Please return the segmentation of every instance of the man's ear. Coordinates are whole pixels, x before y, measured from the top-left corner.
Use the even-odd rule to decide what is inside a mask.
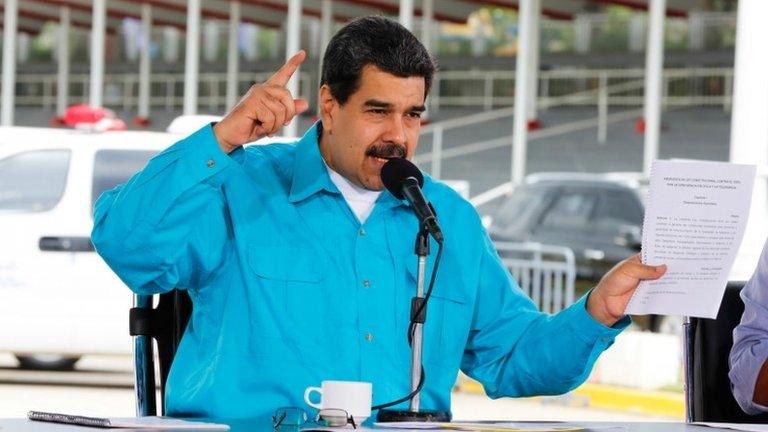
[[[325,84],[321,86],[319,93],[319,113],[323,126],[323,131],[332,134],[333,130],[334,119],[338,105],[338,103],[331,93],[331,91],[328,85]]]

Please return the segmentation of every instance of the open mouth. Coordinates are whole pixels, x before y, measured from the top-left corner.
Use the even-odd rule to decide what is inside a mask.
[[[398,158],[396,157],[378,157],[372,156],[373,158],[379,162],[384,163],[386,163],[388,160]]]

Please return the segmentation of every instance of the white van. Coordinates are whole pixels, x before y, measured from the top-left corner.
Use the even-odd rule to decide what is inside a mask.
[[[176,133],[120,131],[96,133],[65,129],[12,127],[0,127],[0,351],[12,352],[24,368],[71,369],[80,357],[87,354],[131,354],[132,341],[128,333],[128,314],[133,302],[132,294],[94,251],[90,239],[93,206],[101,193],[123,183],[144,166],[150,157],[181,139],[201,125],[198,121],[193,129],[187,128]],[[291,139],[276,137],[259,140],[255,145]]]
[[[130,353],[131,341],[127,331],[128,311],[132,303],[132,295],[95,252],[90,241],[93,204],[101,193],[123,182],[143,167],[150,157],[180,139],[181,135],[147,132],[114,132],[92,133],[63,129],[6,127],[0,129],[0,280],[0,350],[14,353],[24,368],[71,368],[81,355],[91,353]]]

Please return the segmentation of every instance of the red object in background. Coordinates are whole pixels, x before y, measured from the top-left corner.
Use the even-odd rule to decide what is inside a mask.
[[[49,119],[49,124],[54,127],[64,126],[65,124],[64,118],[59,116],[54,116]]]
[[[146,117],[136,116],[133,120],[133,124],[137,126],[142,127],[144,128],[149,126],[151,123],[151,119]]]
[[[528,131],[532,131],[539,130],[541,127],[541,122],[537,119],[532,119],[527,121],[527,129]]]
[[[114,118],[114,114],[110,111],[104,108],[96,107],[92,107],[88,105],[83,104],[79,105],[74,105],[66,109],[63,119],[65,125],[73,127],[77,124],[84,123],[92,124],[97,122],[106,117]]]
[[[638,134],[643,134],[645,133],[646,125],[645,121],[642,117],[635,122],[635,132]]]

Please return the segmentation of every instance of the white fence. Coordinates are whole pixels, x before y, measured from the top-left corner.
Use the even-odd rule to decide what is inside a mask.
[[[567,247],[543,245],[536,243],[517,243],[497,242],[495,245],[505,265],[523,290],[543,312],[555,313],[565,308],[574,302],[574,288],[576,276],[575,259],[573,251]]]
[[[560,106],[598,106],[602,89],[612,89],[604,102],[609,106],[642,106],[644,69],[558,69],[539,73],[538,104],[543,109]],[[428,102],[430,110],[436,111],[444,107],[481,107],[485,110],[514,105],[514,70],[494,71],[443,71],[436,75]],[[663,76],[664,106],[720,106],[729,110],[732,97],[733,70],[729,68],[684,68],[665,70]],[[53,109],[56,99],[56,74],[20,74],[17,78],[17,106],[38,106]],[[167,110],[182,106],[184,73],[156,73],[151,75],[150,106]],[[138,75],[134,73],[106,74],[104,98],[106,106],[133,109],[138,105]],[[225,109],[226,73],[200,73],[198,104],[213,109]],[[90,74],[71,74],[68,97],[70,104],[88,101]],[[313,101],[318,85],[316,76],[305,72],[300,75],[301,94]],[[239,87],[243,92],[251,83],[266,80],[271,72],[240,74]]]
[[[445,71],[436,75],[429,101],[431,110],[452,106],[481,106],[487,110],[495,107],[512,106],[514,102],[514,71]],[[543,108],[568,105],[597,106],[599,89],[634,82],[643,82],[645,69],[577,69],[565,68],[539,72],[538,103]],[[728,109],[731,103],[733,83],[733,68],[680,68],[665,70],[662,77],[663,103],[667,106],[721,106]],[[643,85],[614,92],[610,97],[608,103],[615,106],[643,106]],[[567,99],[568,95],[592,91],[592,98]]]

